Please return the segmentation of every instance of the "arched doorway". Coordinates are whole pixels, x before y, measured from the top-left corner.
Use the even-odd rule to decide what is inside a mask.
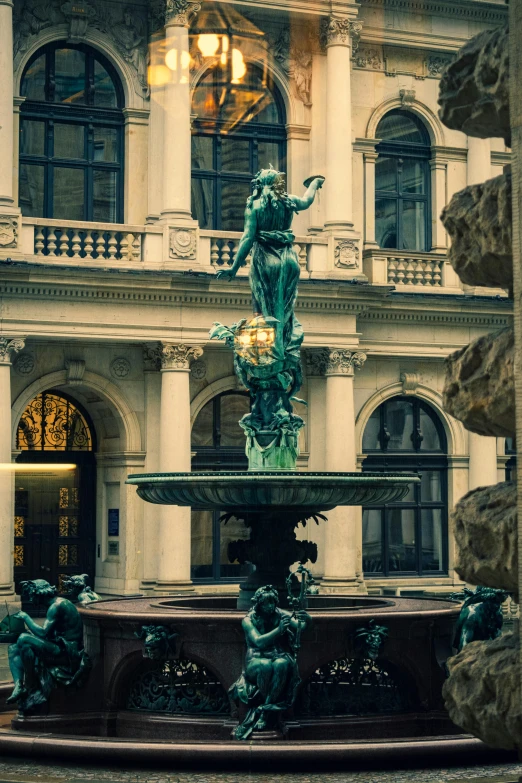
[[[363,567],[366,577],[439,576],[447,574],[447,529],[448,507],[447,474],[447,442],[442,422],[430,405],[415,397],[397,396],[388,400],[374,410],[366,426],[363,437],[363,451],[366,456],[362,471],[407,472],[420,473],[421,484],[411,485],[409,493],[399,502],[364,508],[363,513]]]
[[[14,571],[16,588],[22,580],[42,578],[57,586],[61,591],[64,576],[85,573],[94,579],[95,545],[95,435],[93,425],[86,411],[72,398],[60,391],[49,390],[37,395],[26,408],[20,419],[17,430],[16,447],[20,452],[15,462],[24,468],[15,472],[15,516]],[[66,470],[59,468],[60,463],[75,465],[74,469]]]

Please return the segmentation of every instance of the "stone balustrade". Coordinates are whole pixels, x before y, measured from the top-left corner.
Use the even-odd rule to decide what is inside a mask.
[[[210,265],[215,269],[226,268],[232,265],[242,236],[242,232],[208,231],[202,230],[200,233],[200,243],[209,245],[205,253],[203,249],[203,254],[209,256]],[[296,238],[295,244],[299,259],[301,270],[308,271],[308,261],[311,242],[310,238]],[[245,268],[248,269],[251,257],[249,254]]]
[[[26,254],[47,261],[57,260],[63,263],[65,259],[74,263],[80,262],[99,261],[119,262],[127,264],[138,263],[143,260],[142,247],[143,227],[117,224],[53,220],[38,218],[23,218],[23,249]]]
[[[374,249],[365,251],[363,261],[364,271],[370,282],[382,285],[386,284],[403,287],[415,287],[427,289],[454,289],[456,293],[462,293],[462,287],[457,277],[448,263],[447,256],[439,253],[412,251],[402,251],[383,249]]]

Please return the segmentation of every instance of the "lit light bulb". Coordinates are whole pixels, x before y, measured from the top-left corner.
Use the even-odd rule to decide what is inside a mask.
[[[263,343],[268,341],[268,333],[265,331],[259,331],[257,335],[257,341]]]
[[[243,55],[240,50],[236,49],[232,49],[232,77],[231,84],[239,84],[241,79],[245,76],[247,70]]]
[[[173,71],[177,71],[178,65],[178,52],[176,48],[171,48],[167,53],[165,57],[165,62],[168,68]]]
[[[248,346],[250,343],[250,335],[248,334],[242,334],[244,335],[240,335],[239,340],[240,344],[244,346]]]
[[[223,36],[222,41],[221,65],[225,66],[227,63],[227,56],[229,49],[229,39],[227,36]]]
[[[201,34],[198,39],[198,47],[204,57],[210,57],[214,56],[217,52],[219,47],[219,39],[217,35],[213,34]]]

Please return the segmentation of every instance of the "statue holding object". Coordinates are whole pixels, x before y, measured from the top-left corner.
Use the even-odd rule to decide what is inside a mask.
[[[300,267],[291,226],[294,214],[310,207],[324,181],[323,177],[313,177],[302,198],[286,194],[283,174],[272,168],[259,171],[253,182],[253,193],[247,201],[244,233],[230,270],[219,270],[217,278],[232,280],[251,252],[250,279],[254,316],[250,322],[243,320],[229,328],[216,322],[210,333],[210,338],[225,339],[235,352],[235,369],[240,381],[250,392],[253,399],[252,411],[239,422],[248,437],[246,450],[250,470],[295,470],[298,453],[298,437],[304,421],[293,412],[292,400],[301,401],[294,397],[302,385],[302,371],[300,350],[304,337],[303,329],[295,314]]]
[[[85,682],[91,667],[90,659],[84,651],[83,636],[83,622],[76,606],[68,599],[56,596],[56,587],[50,585],[47,581],[38,579],[21,583],[23,594],[33,601],[37,598],[48,607],[44,625],[40,626],[25,611],[18,612],[14,617],[23,620],[28,631],[21,634],[16,642],[8,647],[9,664],[14,683],[14,688],[6,703],[17,703],[21,714],[39,713],[46,708],[52,689],[60,684],[67,686],[81,686]]]

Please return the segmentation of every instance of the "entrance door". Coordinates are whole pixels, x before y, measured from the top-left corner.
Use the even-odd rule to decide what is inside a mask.
[[[87,573],[94,581],[95,545],[95,464],[92,438],[87,417],[69,399],[52,392],[39,396],[28,408],[20,422],[18,443],[21,453],[17,459],[20,469],[15,472],[15,512],[14,573],[17,592],[21,581],[29,579],[44,579],[62,590],[63,580],[67,575]],[[74,465],[74,469],[63,469],[63,464]],[[81,428],[81,438],[74,437]],[[62,430],[63,438],[57,436]],[[78,450],[69,449],[78,445]]]

